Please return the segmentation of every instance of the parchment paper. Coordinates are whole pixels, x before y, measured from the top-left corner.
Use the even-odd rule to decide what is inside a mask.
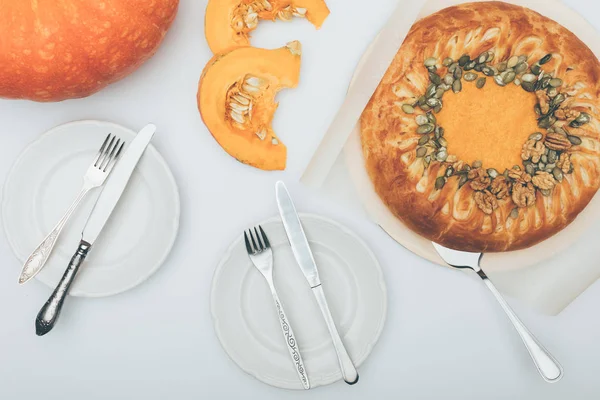
[[[600,277],[600,251],[599,236],[595,226],[600,220],[600,195],[596,195],[592,201],[574,222],[558,234],[529,249],[512,252],[486,254],[482,260],[482,266],[494,281],[501,291],[518,299],[544,314],[556,315]],[[416,254],[436,264],[445,265],[433,248],[430,242],[405,227],[386,207],[375,192],[365,168],[360,141],[358,124],[349,135],[342,155],[332,151],[314,158],[308,166],[302,181],[306,185],[319,188],[329,196],[357,212],[366,212],[369,218],[378,224],[400,244]],[[505,2],[525,6],[562,24],[587,44],[598,58],[600,54],[600,35],[584,18],[558,0],[505,0]],[[466,2],[459,0],[428,0],[422,10],[419,19],[447,7]],[[361,69],[365,63],[378,55],[368,49],[357,69]],[[331,160],[336,160],[330,171],[322,166],[331,164]],[[321,176],[315,177],[315,171],[320,171]]]

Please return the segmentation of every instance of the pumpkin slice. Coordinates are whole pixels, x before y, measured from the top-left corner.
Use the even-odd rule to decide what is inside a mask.
[[[205,68],[200,79],[197,100],[202,119],[213,136],[226,152],[241,162],[265,170],[284,170],[286,165],[287,149],[277,137],[271,127],[273,117],[278,105],[274,100],[277,92],[284,88],[292,88],[297,86],[299,79],[301,56],[301,44],[295,41],[279,49],[271,50],[249,47],[239,48],[214,56]]]
[[[316,28],[320,28],[330,12],[324,0],[209,0],[206,11],[205,20],[205,35],[210,48],[215,54],[237,47],[250,46],[250,32],[256,28],[260,19],[277,20],[291,20],[294,16],[304,18],[311,22]]]

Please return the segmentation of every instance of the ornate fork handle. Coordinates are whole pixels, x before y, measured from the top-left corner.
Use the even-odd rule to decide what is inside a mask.
[[[61,219],[48,235],[44,238],[42,242],[33,252],[26,261],[19,279],[19,283],[22,284],[28,281],[40,272],[46,263],[64,227],[71,217],[73,213],[78,207],[81,202],[91,188],[86,183],[77,197]]]
[[[85,259],[91,247],[90,244],[82,240],[76,252],[70,261],[69,265],[59,283],[50,297],[38,313],[35,323],[37,336],[42,336],[52,330],[59,316],[65,299],[77,273],[79,268]]]
[[[270,287],[277,311],[280,325],[282,329],[283,335],[286,342],[286,346],[295,365],[297,373],[303,385],[306,390],[310,389],[310,385],[299,349],[297,344],[296,337],[290,325],[274,286],[271,282]]]
[[[517,331],[526,347],[538,370],[544,379],[548,382],[557,382],[562,376],[563,370],[558,362],[542,345],[520,320],[485,273],[481,270],[478,274],[498,301]]]

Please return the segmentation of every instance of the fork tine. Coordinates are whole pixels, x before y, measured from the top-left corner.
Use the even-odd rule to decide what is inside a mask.
[[[104,171],[106,172],[110,172],[116,163],[116,162],[119,158],[123,148],[125,144],[124,140],[116,152],[116,154],[111,159]]]
[[[111,163],[114,158],[114,156],[122,140],[118,139],[115,144],[107,158],[107,159],[104,166],[103,171],[106,172],[108,167]]]
[[[120,141],[115,135],[109,146],[106,150],[105,152],[105,156],[102,162],[99,167],[101,170],[105,171],[105,170],[109,163],[116,150],[116,149],[119,145]]]
[[[254,230],[256,235],[257,241],[259,245],[261,251],[263,251],[267,248],[266,247],[263,241],[261,241],[261,236],[259,233],[257,228],[255,226]]]
[[[254,251],[251,245],[247,234],[245,230],[244,232],[244,236],[247,252],[249,254],[254,254]]]
[[[262,226],[259,225],[259,229],[261,233],[262,237],[262,239],[266,247],[266,248],[270,248],[271,246],[267,236],[262,227]]]
[[[102,169],[105,162],[113,146],[116,139],[116,138],[117,137],[113,136],[110,141],[107,147],[105,148],[100,160],[96,165],[97,168]]]
[[[111,137],[111,134],[109,133],[106,138],[101,147],[94,162],[94,166],[97,166],[100,159],[105,149],[105,148]]]
[[[257,245],[255,241],[255,239],[251,229],[249,231],[249,235],[253,246],[256,251],[260,251],[260,249]]]

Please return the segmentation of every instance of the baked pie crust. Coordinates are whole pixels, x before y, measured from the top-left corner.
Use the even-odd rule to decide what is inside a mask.
[[[377,193],[392,212],[412,230],[431,240],[455,249],[477,252],[494,252],[522,249],[540,242],[562,230],[586,207],[600,186],[600,126],[599,121],[600,63],[590,49],[571,32],[554,21],[523,7],[496,1],[469,3],[445,9],[416,22],[361,117],[361,139],[366,166]]]

